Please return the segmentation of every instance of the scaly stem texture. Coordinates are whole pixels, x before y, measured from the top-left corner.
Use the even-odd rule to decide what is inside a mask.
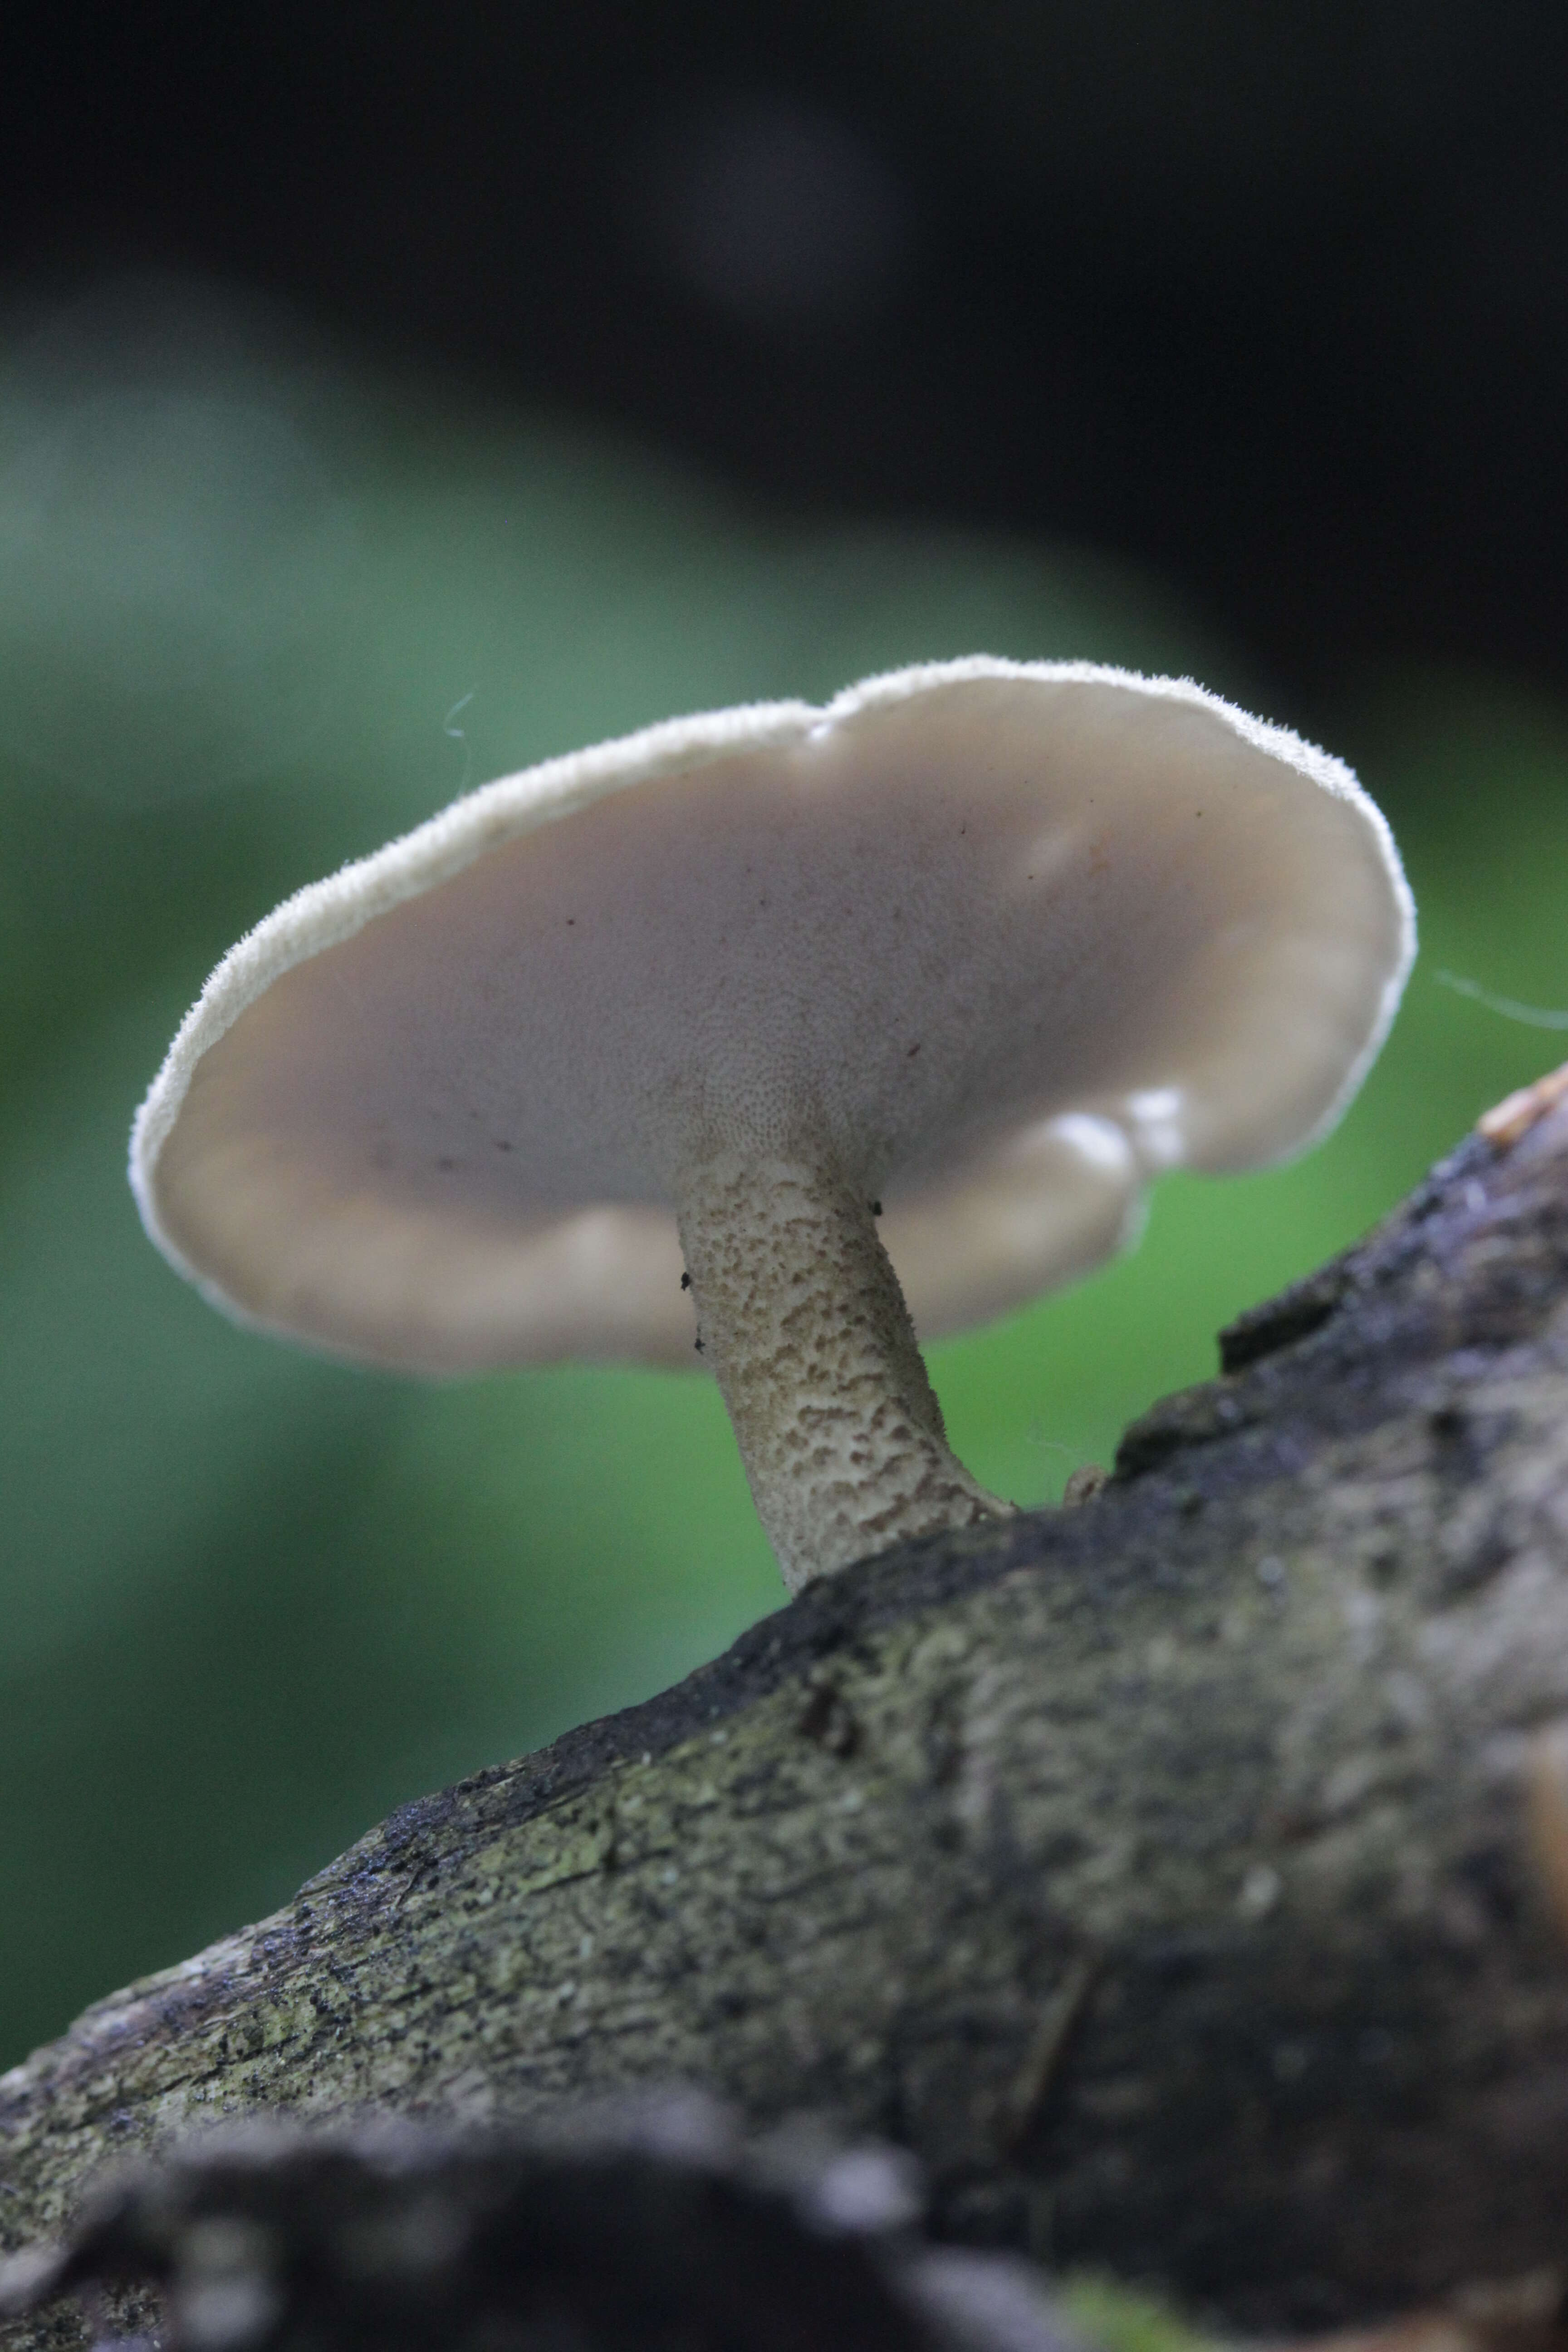
[[[790,1590],[910,1538],[1007,1516],[1012,1507],[984,1491],[953,1457],[896,1275],[879,1241],[866,1191],[823,1161],[757,1159],[726,1151],[684,1171],[679,1229],[698,1313],[700,1347],[723,1392],[755,1502]]]

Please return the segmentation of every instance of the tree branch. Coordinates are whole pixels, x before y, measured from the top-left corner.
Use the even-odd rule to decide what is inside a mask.
[[[1163,2279],[1245,2327],[1331,2324],[1568,2256],[1568,1945],[1552,1903],[1568,1853],[1568,1787],[1552,1727],[1568,1716],[1568,1103],[1546,1090],[1468,1141],[1366,1243],[1226,1333],[1222,1378],[1168,1401],[1127,1433],[1111,1483],[1087,1506],[927,1540],[819,1583],[671,1693],[393,1815],[272,1918],[90,2010],[64,2038],[0,2081],[0,2228],[9,2247],[56,2235],[105,2158],[257,2110],[340,2119],[371,2108],[485,2125],[648,2082],[701,2084],[761,2124],[810,2105],[917,2152],[948,2235]],[[0,2339],[16,2348],[76,2342],[60,2322]]]

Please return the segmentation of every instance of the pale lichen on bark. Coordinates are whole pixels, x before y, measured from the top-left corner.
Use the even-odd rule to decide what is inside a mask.
[[[1228,1371],[1130,1430],[1111,1484],[1084,1507],[937,1537],[821,1582],[668,1696],[412,1806],[374,1831],[271,1919],[101,2004],[0,2084],[0,2231],[12,2247],[55,2232],[107,2157],[256,2109],[333,2117],[374,2108],[491,2121],[581,2094],[681,2078],[732,2099],[754,2122],[814,2105],[919,2153],[950,2233],[1163,2280],[1243,2326],[1325,2324],[1562,2259],[1568,2184],[1568,1952],[1529,1856],[1523,1801],[1532,1738],[1568,1714],[1568,1104],[1501,1142],[1474,1137],[1366,1244],[1226,1335]],[[10,2346],[79,2343],[66,2316]]]

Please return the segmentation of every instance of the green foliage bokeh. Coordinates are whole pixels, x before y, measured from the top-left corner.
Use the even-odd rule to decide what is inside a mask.
[[[1104,556],[933,530],[762,516],[650,455],[548,419],[497,414],[297,351],[278,323],[159,293],[181,330],[142,341],[19,333],[1,359],[0,707],[0,2064],[63,2026],[83,2002],[265,1910],[395,1802],[662,1686],[783,1600],[715,1392],[700,1377],[561,1370],[431,1389],[328,1365],[231,1328],[179,1282],[142,1240],[121,1173],[129,1118],[184,1006],[229,940],[292,887],[415,823],[468,783],[676,711],[788,694],[819,698],[869,670],[978,649],[1026,657],[1086,656],[1193,675],[1257,708],[1269,688],[1158,584]],[[1211,1372],[1215,1327],[1355,1236],[1498,1097],[1560,1057],[1551,1037],[1440,984],[1441,969],[1547,1008],[1567,999],[1568,721],[1497,680],[1360,677],[1316,714],[1268,713],[1331,734],[1394,819],[1421,907],[1424,953],[1390,1046],[1341,1131],[1296,1167],[1221,1184],[1176,1178],[1159,1190],[1142,1248],[1081,1288],[933,1353],[957,1450],[984,1481],[1028,1503],[1047,1498],[1158,1394]]]

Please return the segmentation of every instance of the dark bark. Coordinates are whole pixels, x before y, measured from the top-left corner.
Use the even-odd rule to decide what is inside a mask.
[[[1163,1404],[1127,1433],[1111,1483],[1085,1507],[927,1541],[826,1580],[667,1696],[402,1811],[264,1923],[104,2003],[0,2084],[0,2226],[13,2247],[57,2232],[105,2156],[256,2110],[335,2118],[371,2108],[491,2125],[568,2098],[679,2078],[719,2092],[759,2125],[811,2105],[918,2153],[947,2235],[1162,2280],[1237,2326],[1328,2325],[1562,2261],[1568,2249],[1568,1949],[1551,1895],[1568,1838],[1552,1728],[1568,1717],[1568,1101],[1536,1105],[1468,1140],[1369,1241],[1226,1335],[1224,1376]]]
[[[1016,2260],[921,2244],[907,2158],[796,2127],[749,2147],[713,2103],[668,2095],[584,2117],[552,2133],[453,2140],[413,2126],[325,2135],[275,2126],[210,2136],[101,2193],[60,2255],[0,2267],[0,2312],[40,2308],[65,2294],[97,2303],[118,2336],[153,2326],[173,2352],[1076,2352],[1037,2280]]]

